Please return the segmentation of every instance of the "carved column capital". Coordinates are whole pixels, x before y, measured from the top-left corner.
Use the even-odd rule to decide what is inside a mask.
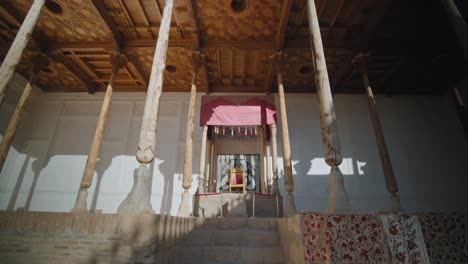
[[[360,72],[362,74],[367,74],[368,72],[368,63],[370,55],[371,54],[365,53],[359,53],[352,61],[352,63],[356,70]]]
[[[194,84],[197,76],[201,67],[205,67],[204,66],[206,63],[206,59],[204,54],[199,51],[191,51],[189,52],[189,56],[192,66],[192,72],[194,77],[192,81],[192,84]]]
[[[32,66],[31,81],[33,83],[37,77],[40,71],[46,68],[50,65],[50,61],[49,57],[45,54],[41,52],[37,52],[33,54],[32,58],[33,64]]]
[[[125,55],[119,52],[110,52],[111,56],[110,57],[110,61],[112,65],[112,71],[116,73],[121,69],[125,67],[128,62],[128,60]]]
[[[269,57],[271,63],[273,64],[276,69],[278,74],[282,74],[283,72],[283,58],[284,56],[282,52],[277,52],[272,55],[271,54],[270,59]]]

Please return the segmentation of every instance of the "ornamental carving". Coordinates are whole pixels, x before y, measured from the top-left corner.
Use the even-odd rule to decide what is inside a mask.
[[[188,55],[188,51],[184,48],[168,48],[166,63],[166,69],[164,73],[164,78],[163,87],[166,91],[174,89],[178,91],[189,91],[191,86],[192,74],[192,63]],[[146,76],[150,76],[154,55],[154,48],[137,48],[132,50],[132,56],[135,60],[142,68]],[[198,75],[196,84],[200,86],[199,88],[204,88],[207,86],[205,80],[205,70],[200,70]]]
[[[217,40],[274,40],[279,26],[279,22],[283,1],[274,1],[264,0],[246,1],[246,5],[245,9],[239,12],[232,10],[231,1],[223,0],[214,1],[206,0],[200,0],[196,2],[195,7],[197,11],[202,39]]]
[[[107,26],[90,0],[54,0],[59,4],[63,11],[61,14],[56,14],[50,11],[44,6],[36,26],[46,36],[59,42],[74,41],[108,40],[112,38],[112,34]],[[26,15],[34,0],[14,0],[14,5],[20,8],[24,16]]]

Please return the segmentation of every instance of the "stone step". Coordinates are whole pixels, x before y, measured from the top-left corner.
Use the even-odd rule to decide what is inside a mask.
[[[255,230],[274,231],[278,231],[278,219],[274,218],[228,218],[208,218],[201,220],[203,221],[194,228],[197,230],[239,230],[237,229],[246,230]]]
[[[273,231],[253,230],[195,230],[188,235],[184,240],[184,245],[191,246],[208,246],[212,245],[233,246],[251,246],[272,247],[280,246],[280,238],[278,233]]]
[[[279,247],[250,247],[216,246],[186,246],[184,247],[179,247],[176,251],[175,259],[174,263],[180,264],[191,263],[229,263],[236,264],[240,263],[257,264],[275,264],[284,263],[281,248]]]

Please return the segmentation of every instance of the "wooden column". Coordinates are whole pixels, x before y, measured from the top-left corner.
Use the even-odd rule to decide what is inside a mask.
[[[453,0],[441,0],[442,4],[455,32],[456,33],[460,48],[462,49],[466,63],[468,63],[468,28],[467,24],[465,20],[458,9],[457,6]],[[457,87],[452,89],[452,90],[457,106],[457,110],[465,130],[465,135],[468,136],[468,114],[464,105],[462,97],[461,97]]]
[[[129,194],[119,207],[118,213],[123,214],[128,213],[153,212],[150,200],[151,196],[151,188],[152,176],[149,170],[148,166],[153,160],[155,156],[156,133],[159,110],[160,97],[162,92],[164,71],[165,70],[170,28],[174,0],[166,0],[161,20],[151,72],[148,87],[140,135],[136,157],[141,166],[135,171],[134,178],[134,184]]]
[[[195,110],[196,90],[196,81],[199,71],[200,67],[205,64],[205,56],[199,52],[195,51],[190,54],[192,65],[193,72],[189,107],[188,111],[187,124],[186,136],[185,153],[184,159],[183,180],[182,187],[183,185],[184,191],[182,194],[182,198],[178,213],[178,216],[185,217],[190,217],[189,196],[189,189],[191,188],[192,178],[192,171],[193,149],[193,129],[194,125],[193,122]]]
[[[31,72],[31,75],[27,82],[17,105],[12,116],[0,146],[0,173],[2,169],[8,154],[8,152],[13,141],[18,126],[25,109],[26,104],[32,90],[32,86],[34,83],[40,71],[45,68],[49,65],[49,61],[46,55],[38,53],[34,56],[33,63],[33,68]]]
[[[279,52],[274,54],[271,58],[276,68],[277,73],[278,91],[279,100],[282,138],[283,162],[284,179],[285,183],[285,189],[287,193],[286,200],[285,215],[294,215],[296,211],[293,194],[294,188],[294,181],[292,171],[291,151],[289,137],[289,133],[287,117],[285,102],[284,89],[282,75],[282,54],[283,53]]]
[[[264,169],[265,184],[266,188],[265,190],[267,194],[271,194],[272,192],[272,178],[270,173],[269,172],[269,155],[270,157],[269,150],[269,145],[267,142],[267,134],[268,125],[264,125],[262,126],[263,134],[263,147],[264,159],[263,157],[264,162],[263,171]]]
[[[460,48],[462,49],[464,56],[466,62],[468,63],[468,27],[466,22],[461,14],[458,9],[454,1],[455,0],[441,0],[443,6],[446,13],[455,32],[459,42]]]
[[[369,109],[371,117],[375,136],[380,158],[385,180],[386,186],[388,191],[391,195],[391,208],[390,206],[392,212],[397,212],[401,211],[400,201],[398,195],[398,185],[394,173],[390,157],[388,153],[380,120],[377,110],[375,100],[372,89],[370,85],[368,77],[367,64],[367,55],[363,54],[359,54],[353,61],[353,64],[361,74],[367,95]]]
[[[206,156],[207,138],[208,126],[205,125],[204,127],[203,125],[202,136],[201,150],[200,157],[200,172],[198,180],[198,188],[197,192],[200,194],[205,193],[206,191],[204,183],[205,183],[205,176],[206,160]]]
[[[216,136],[213,132],[210,142],[211,146],[210,147],[210,151],[211,169],[209,177],[207,181],[207,188],[208,192],[216,192],[215,179],[216,175],[216,171],[215,169],[217,165],[216,152]]]
[[[77,197],[74,208],[70,211],[77,213],[83,213],[88,212],[86,200],[87,198],[87,190],[92,184],[94,172],[99,153],[103,134],[112,96],[114,82],[119,70],[126,66],[127,62],[125,55],[118,53],[112,53],[111,56],[112,71],[106,91],[100,113],[92,143],[85,167],[80,186],[80,190]]]
[[[350,207],[348,199],[344,189],[344,181],[343,176],[338,166],[342,163],[342,158],[340,145],[333,102],[330,86],[325,58],[319,24],[316,8],[314,0],[307,0],[307,10],[309,25],[311,46],[315,77],[315,85],[319,102],[320,110],[321,128],[325,162],[332,168],[329,177],[329,188],[327,209],[327,213],[342,212],[350,211]]]
[[[277,129],[276,124],[272,124],[271,126],[270,124],[271,132],[271,140],[270,138],[272,153],[272,167],[273,179],[272,194],[276,195],[280,195],[280,193],[278,185],[278,174],[277,153]]]
[[[23,52],[27,45],[31,36],[39,16],[42,8],[46,0],[34,0],[32,5],[17,34],[0,68],[0,108],[3,103],[7,87],[13,76],[15,72],[16,67],[19,63],[21,59]]]

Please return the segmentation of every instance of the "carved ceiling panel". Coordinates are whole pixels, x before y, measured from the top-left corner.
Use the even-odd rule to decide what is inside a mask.
[[[242,11],[238,12],[234,11],[232,7],[231,1],[223,0],[200,0],[196,2],[196,8],[201,34],[201,38],[207,40],[274,40],[279,24],[283,2],[282,0],[271,1],[269,0],[257,0],[245,1],[246,5]]]
[[[51,60],[49,66],[41,71],[37,78],[36,83],[37,85],[45,90],[50,91],[81,91],[86,89],[82,82],[67,68],[62,64],[58,62]],[[29,78],[31,72],[33,61],[33,53],[39,51],[32,41],[24,51],[22,55],[21,63],[17,67],[17,71],[22,74],[25,78]]]
[[[0,40],[6,43],[12,42],[13,41],[20,26],[18,19],[13,16],[1,5],[0,6]]]
[[[87,89],[83,83],[67,68],[63,64],[56,62],[52,61],[49,66],[38,75],[37,83],[40,87],[44,87],[48,90],[53,91],[63,91],[61,90],[70,91],[82,91]]]
[[[45,6],[42,11],[36,27],[40,29],[41,33],[49,38],[59,42],[74,41],[82,41],[107,40],[112,38],[111,32],[90,0],[55,0],[62,10],[60,14],[57,14],[51,11]],[[11,4],[20,9],[23,15],[22,17],[25,17],[34,0],[13,0]]]
[[[283,74],[284,84],[290,90],[304,89],[310,91],[314,91],[315,87],[314,80],[314,69],[312,60],[311,49],[287,49],[284,54]],[[336,78],[341,78],[344,76],[341,72],[344,64],[348,63],[354,57],[354,53],[350,50],[344,49],[336,49],[325,49],[325,56],[327,63],[327,68],[330,80],[332,84],[337,82]]]
[[[284,38],[284,53],[289,56],[285,58],[284,75],[286,92],[312,92],[314,86],[309,41],[309,31],[305,0],[292,0],[291,13],[285,12],[286,0],[175,0],[171,24],[169,46],[166,65],[173,65],[172,69],[164,73],[164,91],[190,91],[191,65],[186,53],[192,48],[201,50],[207,56],[207,67],[200,72],[197,82],[199,86],[214,92],[267,92],[276,89],[275,85],[269,86],[274,77],[269,67],[269,58]],[[456,82],[453,72],[464,67],[456,59],[460,57],[454,43],[449,43],[451,30],[442,23],[440,11],[434,1],[416,0],[411,1],[371,0],[315,0],[316,4],[332,89],[336,92],[362,91],[362,86],[353,70],[351,59],[359,52],[370,52],[372,57],[369,63],[369,76],[378,84],[386,84],[374,90],[383,91],[406,82],[405,91],[420,85],[416,80],[427,80],[425,85],[439,90],[441,86],[432,81],[435,75],[442,81],[451,78]],[[104,90],[112,69],[106,52],[118,47],[131,58],[128,65],[117,77],[116,88],[122,91],[144,90],[150,74],[156,41],[165,0],[48,0],[57,3],[55,15],[50,8],[44,7],[30,43],[35,41],[57,61],[50,66],[49,73],[41,74],[39,81],[45,90],[82,91]],[[4,57],[31,5],[33,0],[0,1],[0,57]],[[38,49],[30,44],[18,68],[21,73],[27,75],[30,68],[30,52]],[[284,28],[286,22],[285,36],[277,36]],[[440,72],[444,74],[425,74],[429,71]],[[415,80],[411,86],[408,79]],[[416,75],[410,77],[406,72]]]
[[[157,39],[158,32],[164,7],[164,1],[152,0],[104,0],[103,3],[106,10],[104,14],[113,20],[117,28],[123,35],[127,39]],[[171,27],[170,39],[191,39],[193,32],[188,14],[185,0],[176,0],[174,4]]]
[[[203,49],[203,52],[206,56],[211,90],[216,92],[225,87],[227,88],[222,91],[241,89],[242,91],[253,92],[264,92],[265,88],[264,87],[268,71],[269,61],[269,56],[275,51],[272,49],[225,49]]]
[[[366,12],[372,12],[380,5],[379,1],[359,0],[315,0],[322,34],[322,38],[325,43],[336,41],[330,44],[334,45],[337,41],[343,48],[352,44],[349,40],[353,39],[363,30],[363,24],[372,22],[365,20],[369,17],[362,14]],[[292,40],[308,39],[310,33],[306,9],[305,0],[294,0],[287,28],[286,38]],[[342,41],[348,40],[346,43]]]
[[[192,76],[192,66],[189,57],[189,51],[184,48],[169,48],[168,50],[166,62],[166,69],[164,73],[164,78],[163,87],[164,91],[190,91]],[[146,76],[150,76],[154,55],[154,48],[136,48],[131,51],[132,56],[135,60],[142,68]],[[205,91],[207,87],[205,75],[205,71],[201,69],[198,75],[196,83],[199,91]]]

